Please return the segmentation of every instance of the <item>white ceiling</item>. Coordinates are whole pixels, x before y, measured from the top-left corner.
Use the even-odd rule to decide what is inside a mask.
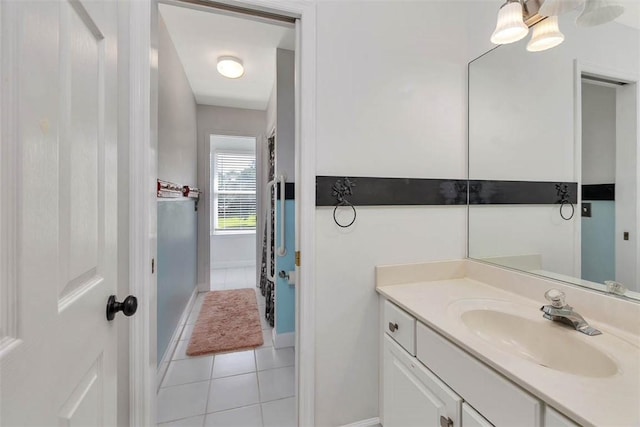
[[[159,4],[160,12],[177,51],[198,104],[251,109],[265,110],[274,84],[276,72],[276,48],[295,50],[295,30],[291,27],[267,23],[225,15],[164,4]],[[222,76],[216,71],[216,63],[218,56],[238,56],[243,62],[246,71],[240,79],[229,79]]]

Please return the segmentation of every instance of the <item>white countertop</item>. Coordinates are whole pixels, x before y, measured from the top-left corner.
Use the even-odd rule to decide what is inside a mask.
[[[519,316],[554,327],[563,327],[542,317],[540,306],[547,302],[532,300],[468,277],[418,281],[412,283],[381,285],[379,280],[376,290],[382,295],[415,316],[418,320],[438,332],[524,389],[582,425],[609,426],[640,426],[640,337],[629,332],[585,316],[590,325],[602,331],[602,335],[590,336],[575,331],[575,338],[583,341],[604,353],[614,360],[619,368],[615,375],[604,377],[585,377],[551,369],[498,348],[481,338],[466,326],[460,318],[459,301],[466,299],[486,300],[486,304],[491,305],[491,300],[509,301],[511,307],[517,307]],[[569,304],[574,305],[576,312],[581,310],[568,299]]]

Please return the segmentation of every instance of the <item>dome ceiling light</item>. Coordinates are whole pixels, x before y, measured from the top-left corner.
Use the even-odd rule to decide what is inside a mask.
[[[244,69],[242,61],[238,58],[231,56],[220,56],[217,61],[217,69],[220,74],[225,77],[232,79],[236,79],[240,77],[244,74]]]

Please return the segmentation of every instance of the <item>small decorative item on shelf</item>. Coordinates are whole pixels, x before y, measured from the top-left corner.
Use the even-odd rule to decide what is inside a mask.
[[[195,209],[197,212],[198,203],[201,193],[198,187],[183,186],[170,182],[157,179],[157,198],[181,198],[183,197],[191,199],[195,199]]]
[[[162,198],[177,198],[183,196],[183,188],[177,184],[162,180],[158,179],[157,182],[157,197]]]
[[[183,196],[188,198],[195,199],[195,209],[197,212],[199,197],[200,199],[200,191],[198,187],[183,186]]]
[[[192,198],[198,200],[200,197],[200,191],[198,187],[183,186],[182,191],[183,196],[185,197]]]

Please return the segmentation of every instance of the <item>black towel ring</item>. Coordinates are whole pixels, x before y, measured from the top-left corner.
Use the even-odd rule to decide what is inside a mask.
[[[575,208],[573,204],[568,200],[562,200],[560,204],[560,215],[564,220],[568,221],[572,219],[575,213]],[[566,218],[563,212],[563,208],[568,204],[571,208],[571,214],[567,217]]]
[[[357,215],[356,209],[352,203],[347,200],[347,196],[353,195],[353,187],[355,187],[355,182],[347,177],[343,179],[338,179],[332,187],[332,194],[336,199],[336,204],[334,208],[333,215],[334,222],[341,228],[348,228],[355,223]],[[353,219],[346,225],[339,223],[336,217],[337,210],[341,206],[350,206],[353,212]]]
[[[338,204],[334,207],[333,216],[334,221],[339,227],[343,228],[347,228],[351,226],[355,222],[357,215],[357,213],[355,207],[350,203],[346,201],[341,202],[343,203]],[[336,217],[336,213],[338,208],[342,206],[350,206],[353,212],[353,218],[348,224],[344,225],[339,223]]]
[[[560,198],[559,202],[560,206],[559,213],[562,219],[568,221],[572,219],[575,213],[575,209],[574,204],[570,202],[570,198],[569,187],[566,183],[556,183],[555,187],[557,191],[557,194]],[[571,208],[571,213],[567,218],[564,214],[563,209],[565,205],[569,205]]]

